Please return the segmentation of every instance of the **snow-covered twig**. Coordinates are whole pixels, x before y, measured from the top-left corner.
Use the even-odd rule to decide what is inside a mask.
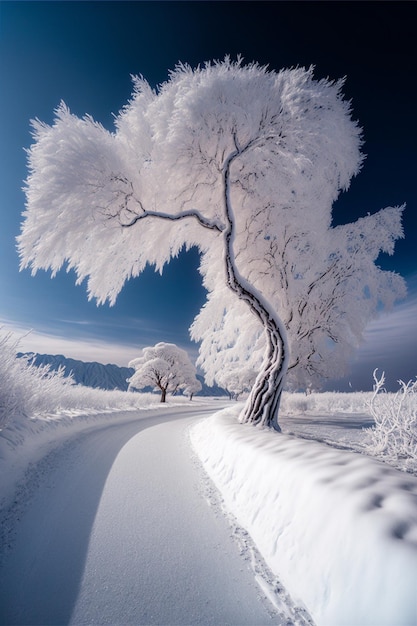
[[[385,386],[385,376],[384,371],[379,379],[375,368],[373,375],[375,383],[373,396],[367,405],[375,422],[374,426],[368,430],[370,442],[367,446],[367,452],[373,455],[382,457],[394,462],[405,469],[417,469],[417,379],[406,382],[399,380],[400,389],[394,394],[386,393]]]

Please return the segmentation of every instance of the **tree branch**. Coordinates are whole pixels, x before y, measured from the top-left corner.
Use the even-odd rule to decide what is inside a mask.
[[[161,212],[144,210],[141,214],[137,215],[128,223],[121,224],[123,228],[131,227],[139,221],[149,217],[173,221],[177,221],[189,217],[195,218],[203,227],[221,232],[226,228],[220,221],[214,220],[210,220],[201,215],[198,210],[191,210],[183,211],[173,215],[171,214]]]

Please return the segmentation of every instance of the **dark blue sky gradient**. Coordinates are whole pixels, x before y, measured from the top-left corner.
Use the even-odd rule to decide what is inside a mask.
[[[107,360],[122,363],[125,358],[119,348],[125,344],[131,350],[159,341],[171,341],[196,351],[196,346],[188,341],[188,327],[204,300],[195,252],[180,255],[160,277],[150,269],[127,285],[113,308],[88,303],[84,286],[74,287],[74,275],[62,272],[53,281],[43,272],[32,278],[28,271],[19,274],[15,242],[24,206],[23,182],[27,174],[24,148],[31,144],[29,120],[36,117],[50,124],[54,110],[62,99],[77,116],[88,113],[111,130],[114,117],[131,95],[131,74],[142,74],[153,86],[167,79],[168,72],[179,61],[196,65],[210,59],[241,55],[248,61],[255,60],[272,68],[315,65],[315,77],[347,78],[344,93],[352,100],[353,114],[364,130],[366,160],[362,171],[335,205],[334,224],[352,220],[386,206],[407,203],[404,224],[407,238],[397,244],[395,256],[380,258],[381,267],[401,272],[409,281],[412,301],[417,270],[416,115],[416,54],[414,41],[415,7],[413,2],[28,2],[0,2],[0,109],[1,131],[0,154],[1,221],[0,238],[0,320],[56,336],[59,345],[59,337],[77,341],[115,344]],[[406,357],[410,376],[417,374],[417,363]],[[391,357],[401,361],[401,346]],[[99,359],[92,346],[89,360]]]

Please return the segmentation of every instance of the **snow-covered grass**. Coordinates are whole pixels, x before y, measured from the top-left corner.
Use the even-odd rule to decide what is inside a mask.
[[[309,394],[284,392],[281,403],[281,413],[285,415],[297,415],[307,413],[321,414],[352,413],[351,414],[368,412],[367,407],[372,396],[372,392],[357,392],[347,393],[333,392],[311,393]]]
[[[416,588],[417,568],[417,478],[401,472],[367,456],[287,435],[238,424],[239,406],[235,406],[198,423],[191,431],[192,443],[206,470],[224,497],[225,504],[251,536],[271,569],[281,580],[295,600],[304,605],[319,626],[410,626],[417,623]]]

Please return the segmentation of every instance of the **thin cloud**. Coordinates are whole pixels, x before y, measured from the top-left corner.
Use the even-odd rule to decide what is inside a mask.
[[[72,358],[86,362],[112,363],[121,366],[127,366],[129,361],[139,356],[141,348],[157,342],[145,338],[140,344],[132,345],[126,345],[122,343],[93,338],[72,338],[62,336],[57,330],[55,334],[42,329],[34,329],[24,325],[4,318],[0,318],[0,327],[14,335],[18,341],[18,349],[22,352],[36,352],[42,354],[50,354],[54,355],[61,354],[68,358]],[[198,349],[189,346],[178,344],[188,352],[192,360],[197,358]]]
[[[359,351],[362,358],[367,360],[390,353],[399,356],[412,352],[417,355],[417,295],[396,307],[391,313],[385,314],[370,324],[366,331],[364,336],[365,342]]]
[[[386,388],[391,391],[398,390],[398,380],[408,381],[414,379],[417,375],[417,277],[413,276],[409,281],[409,296],[405,301],[395,306],[391,312],[383,314],[378,318],[370,323],[365,331],[363,344],[359,347],[351,363],[349,376],[339,381],[329,381],[325,389],[338,389],[343,391],[356,390],[371,390],[373,385],[373,372],[377,367],[379,373],[386,372]]]
[[[62,319],[58,321],[63,324],[73,325],[78,326],[92,326],[95,324],[93,320],[74,320]]]
[[[103,363],[113,363],[122,366],[126,366],[129,361],[138,356],[139,349],[121,344],[97,340],[79,339],[70,339],[57,335],[49,334],[45,332],[31,329],[22,325],[11,322],[7,320],[1,319],[0,324],[5,330],[11,332],[18,340],[18,347],[21,352],[35,352],[43,354],[61,354],[68,358],[72,358],[88,362],[96,361]]]

